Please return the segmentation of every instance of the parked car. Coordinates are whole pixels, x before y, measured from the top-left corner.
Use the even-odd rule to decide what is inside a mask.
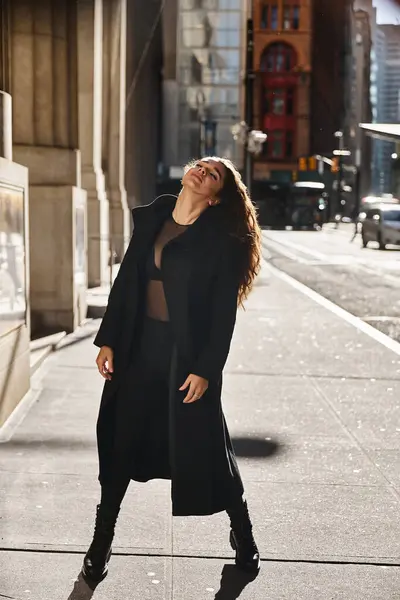
[[[362,223],[362,244],[365,248],[369,242],[374,241],[378,242],[380,249],[385,249],[387,244],[400,245],[400,205],[388,203],[383,204],[369,208]]]

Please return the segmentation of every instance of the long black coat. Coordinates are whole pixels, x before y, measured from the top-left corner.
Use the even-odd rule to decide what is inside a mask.
[[[238,290],[238,265],[243,256],[241,244],[228,233],[222,206],[208,207],[191,227],[164,247],[161,266],[165,292],[175,344],[173,355],[169,403],[170,466],[171,470],[173,515],[200,515],[211,514],[226,509],[243,489],[221,405],[222,372],[228,355],[236,318]],[[105,383],[97,427],[101,484],[111,476],[112,464],[111,455],[115,436],[121,435],[114,428],[115,419],[111,418],[115,393],[128,366],[136,339],[135,330],[141,315],[140,307],[144,282],[142,273],[146,258],[165,219],[170,215],[177,197],[163,196],[149,205],[133,209],[134,230],[130,243],[111,291],[107,309],[94,342],[97,346],[110,346],[114,351],[114,373],[111,380]],[[209,380],[208,390],[200,400],[189,404],[182,403],[187,392],[180,392],[179,388],[191,372]],[[131,397],[134,403],[134,388]]]

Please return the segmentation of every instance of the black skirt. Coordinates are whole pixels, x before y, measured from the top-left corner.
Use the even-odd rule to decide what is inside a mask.
[[[123,470],[133,479],[141,482],[156,478],[171,479],[169,443],[169,406],[171,361],[174,344],[169,322],[160,321],[145,317],[142,324],[139,343],[132,354],[132,360],[120,384],[114,400],[118,404],[114,429],[114,475]],[[146,476],[141,471],[141,465],[145,465]],[[118,417],[123,414],[123,419]]]

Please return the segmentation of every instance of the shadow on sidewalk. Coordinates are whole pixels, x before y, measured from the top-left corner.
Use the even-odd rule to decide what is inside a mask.
[[[252,582],[256,579],[257,575],[252,575],[239,571],[235,565],[227,564],[222,568],[220,587],[213,600],[235,600],[240,597],[242,592],[248,584]]]
[[[72,591],[67,600],[90,600],[94,594],[94,590],[90,588],[84,580],[80,572],[74,584],[74,587]]]
[[[277,441],[267,437],[233,437],[232,441],[236,455],[245,458],[264,458],[272,456],[282,451],[283,449],[282,445]]]

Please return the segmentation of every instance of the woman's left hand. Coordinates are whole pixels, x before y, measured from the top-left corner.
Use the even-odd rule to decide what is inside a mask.
[[[207,380],[201,377],[194,374],[190,374],[187,378],[185,382],[179,389],[181,391],[188,389],[188,393],[182,403],[191,403],[196,401],[200,399],[204,394],[208,388],[209,384]]]

